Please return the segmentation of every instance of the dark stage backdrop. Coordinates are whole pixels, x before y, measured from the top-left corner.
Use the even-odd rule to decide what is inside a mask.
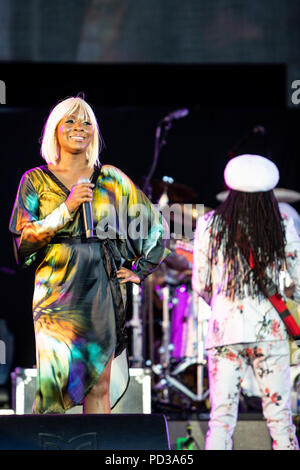
[[[223,170],[228,158],[228,151],[256,125],[265,126],[266,136],[255,135],[240,148],[239,152],[261,153],[270,157],[278,164],[281,172],[280,186],[299,190],[299,144],[300,114],[297,109],[288,109],[285,104],[285,89],[286,67],[277,65],[214,66],[192,65],[152,65],[144,66],[136,64],[118,65],[66,65],[16,64],[0,63],[0,69],[7,84],[7,104],[0,106],[1,155],[0,162],[0,192],[2,204],[1,225],[1,247],[0,260],[1,290],[0,317],[6,318],[15,338],[15,353],[13,366],[33,366],[35,359],[31,306],[33,282],[33,273],[29,271],[14,272],[15,267],[8,224],[14,199],[21,176],[28,169],[44,163],[39,154],[39,138],[50,109],[57,101],[83,90],[87,99],[94,107],[106,145],[101,160],[119,167],[139,185],[150,169],[153,157],[155,129],[160,119],[174,109],[185,107],[189,109],[188,117],[174,121],[159,160],[154,177],[160,179],[165,175],[173,177],[175,183],[183,183],[195,190],[197,195],[194,201],[213,208],[217,205],[216,194],[223,189]]]

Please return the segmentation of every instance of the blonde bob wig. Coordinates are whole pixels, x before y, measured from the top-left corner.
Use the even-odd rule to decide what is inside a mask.
[[[56,164],[59,157],[59,147],[56,135],[57,124],[66,116],[68,116],[78,112],[79,119],[88,120],[90,121],[93,128],[93,133],[91,142],[87,150],[87,154],[88,166],[91,168],[100,164],[99,159],[99,155],[104,145],[104,143],[99,128],[95,115],[90,105],[85,100],[78,96],[76,97],[70,97],[58,103],[52,110],[48,118],[44,127],[41,139],[41,155],[46,161],[48,163]]]

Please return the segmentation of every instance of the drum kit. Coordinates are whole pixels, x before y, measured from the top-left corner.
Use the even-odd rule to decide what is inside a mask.
[[[207,304],[192,291],[193,235],[198,217],[211,209],[202,205],[186,203],[195,198],[196,194],[190,187],[180,184],[174,184],[172,178],[164,177],[162,181],[155,180],[151,183],[155,193],[161,194],[158,205],[170,228],[170,254],[154,273],[147,277],[142,287],[133,284],[132,297],[132,317],[128,324],[132,332],[131,364],[137,367],[150,367],[152,371],[154,400],[160,406],[188,409],[200,402],[206,406],[209,391],[208,391],[204,342],[210,310]]]

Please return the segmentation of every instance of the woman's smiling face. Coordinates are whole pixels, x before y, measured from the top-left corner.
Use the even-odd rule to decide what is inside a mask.
[[[86,151],[90,144],[92,139],[93,131],[93,127],[89,119],[85,119],[77,113],[73,113],[73,114],[65,116],[57,125],[56,134],[57,139],[60,149],[72,153],[82,153]]]

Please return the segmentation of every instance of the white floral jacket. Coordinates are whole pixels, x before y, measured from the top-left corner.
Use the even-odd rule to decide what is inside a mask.
[[[205,349],[231,344],[288,339],[285,327],[277,312],[267,299],[261,299],[246,297],[242,300],[231,300],[222,293],[222,275],[224,267],[224,260],[220,249],[217,262],[212,268],[211,281],[211,290],[206,286],[208,270],[208,252],[210,232],[209,225],[213,211],[199,218],[197,224],[194,240],[194,252],[192,284],[194,292],[200,296],[210,305],[211,313],[205,338]],[[289,275],[295,285],[294,299],[300,303],[300,240],[294,226],[293,220],[283,214],[286,236],[286,253],[288,272],[284,273],[288,277]],[[279,291],[283,295],[283,286],[279,287]]]

